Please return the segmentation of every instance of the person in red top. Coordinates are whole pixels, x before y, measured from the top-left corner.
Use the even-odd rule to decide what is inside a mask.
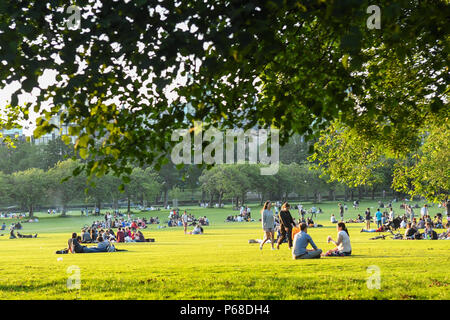
[[[131,228],[136,230],[137,228],[138,230],[138,226],[134,220],[131,225]]]
[[[125,234],[122,230],[122,229],[123,228],[119,227],[116,235],[117,241],[118,242],[124,242]]]

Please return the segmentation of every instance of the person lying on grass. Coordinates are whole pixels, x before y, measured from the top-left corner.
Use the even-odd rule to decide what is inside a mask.
[[[326,252],[323,256],[350,256],[352,251],[351,245],[350,242],[349,233],[346,227],[344,222],[339,222],[337,225],[337,229],[338,233],[337,237],[337,241],[334,241],[329,235],[327,238],[327,242],[330,243],[330,242],[334,243],[336,247]]]
[[[37,234],[33,235],[23,235],[18,232],[17,233],[17,237],[15,234],[14,229],[15,231],[14,227],[11,227],[10,230],[10,238],[8,239],[25,238],[36,238],[37,236]]]
[[[371,233],[376,232],[385,232],[389,231],[389,227],[385,225],[383,225],[377,229],[368,229],[362,228],[360,232],[367,232]]]
[[[293,259],[312,259],[321,257],[322,250],[318,249],[311,237],[307,232],[307,227],[306,223],[300,223],[300,231],[294,237],[292,252]],[[305,248],[310,244],[313,248],[313,250]]]

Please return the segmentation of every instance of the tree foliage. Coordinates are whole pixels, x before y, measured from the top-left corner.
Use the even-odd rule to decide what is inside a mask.
[[[194,119],[229,128],[239,127],[272,126],[280,128],[282,143],[294,132],[311,136],[337,118],[347,125],[364,128],[364,123],[373,119],[388,129],[379,131],[380,136],[392,138],[399,150],[405,150],[404,139],[409,130],[418,131],[420,124],[413,115],[439,112],[445,105],[445,95],[448,91],[448,38],[449,3],[443,0],[412,1],[408,0],[385,0],[382,5],[381,30],[367,28],[369,0],[319,1],[269,0],[228,1],[223,0],[193,1],[152,0],[120,1],[107,4],[92,0],[72,0],[82,11],[81,29],[74,30],[67,27],[66,1],[27,1],[5,0],[0,7],[0,60],[6,66],[0,70],[2,85],[18,81],[22,87],[12,95],[11,103],[6,110],[6,120],[0,120],[0,127],[11,127],[21,118],[28,119],[31,109],[41,112],[34,135],[38,136],[54,129],[49,119],[63,110],[60,121],[71,125],[70,134],[77,137],[76,150],[87,162],[82,165],[89,175],[111,171],[126,175],[131,173],[131,162],[138,165],[155,164],[157,170],[171,146],[170,136],[174,129],[190,127]],[[56,71],[56,83],[44,89],[39,87],[38,79],[47,69]],[[18,95],[38,89],[35,104],[18,105]],[[51,108],[43,111],[44,102],[50,102]]]

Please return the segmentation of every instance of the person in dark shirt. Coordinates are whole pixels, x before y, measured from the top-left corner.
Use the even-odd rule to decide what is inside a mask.
[[[366,209],[365,213],[366,229],[370,229],[371,214],[370,209],[371,208],[367,208],[367,211]]]
[[[83,246],[79,243],[77,234],[73,232],[72,237],[72,238],[68,240],[68,248],[70,253],[83,253],[84,251],[84,246]]]
[[[283,241],[287,237],[289,248],[290,250],[292,247],[292,228],[296,226],[296,224],[289,211],[290,207],[290,206],[287,202],[282,205],[279,215],[280,227],[280,232],[281,234],[277,242],[277,248],[278,250],[280,245]]]
[[[411,222],[410,221],[407,225],[407,228],[405,232],[405,239],[414,239],[414,236],[417,231],[418,230],[414,227],[413,227]]]
[[[123,228],[119,227],[117,233],[117,238],[116,236],[117,242],[124,242],[125,234],[122,229]]]

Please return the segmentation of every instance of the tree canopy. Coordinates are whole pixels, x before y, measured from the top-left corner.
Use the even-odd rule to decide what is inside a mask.
[[[0,6],[0,61],[3,65],[0,71],[1,86],[19,81],[21,88],[12,94],[10,106],[3,108],[5,117],[0,117],[0,127],[11,128],[22,118],[28,119],[32,110],[41,113],[34,135],[38,136],[52,130],[51,117],[60,113],[62,123],[70,124],[69,134],[77,137],[75,148],[85,161],[82,166],[88,174],[103,174],[111,170],[119,174],[131,174],[130,162],[142,165],[154,163],[158,169],[171,145],[170,136],[175,128],[189,128],[194,120],[227,128],[263,126],[280,128],[282,144],[294,133],[304,134],[308,138],[338,119],[348,126],[359,128],[369,138],[374,136],[392,143],[396,152],[406,152],[411,139],[422,127],[422,116],[441,112],[446,107],[448,87],[449,2],[442,0],[413,1],[409,0],[385,0],[381,6],[381,29],[371,29],[366,25],[370,15],[366,9],[373,3],[365,0],[311,0],[305,1],[283,0],[221,0],[193,1],[154,0],[114,1],[108,4],[93,0],[75,0],[70,2],[81,9],[81,25],[79,29],[68,28],[67,0],[32,1],[4,0]],[[47,70],[56,71],[56,82],[47,88],[40,87],[39,78]],[[18,94],[34,92],[36,103],[18,105]],[[51,108],[43,109],[48,101]]]

